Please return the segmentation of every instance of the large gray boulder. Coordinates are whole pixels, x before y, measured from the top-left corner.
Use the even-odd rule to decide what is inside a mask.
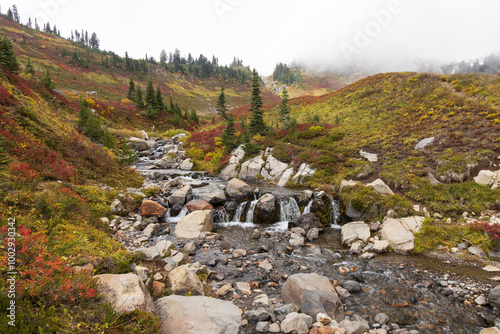
[[[226,198],[225,194],[223,190],[219,189],[212,192],[201,195],[201,199],[213,205],[220,205],[225,203],[226,199]]]
[[[243,158],[245,154],[245,152],[243,149],[243,145],[240,145],[239,147],[232,151],[229,163],[222,171],[219,176],[220,177],[224,180],[227,180],[238,177],[238,166]]]
[[[192,194],[192,188],[189,184],[177,190],[171,195],[169,199],[169,203],[172,205],[178,204],[180,205],[184,205],[187,196]]]
[[[414,217],[409,217],[397,219],[391,218],[386,218],[383,223],[380,231],[382,239],[388,241],[390,246],[396,251],[405,252],[411,252],[414,248],[414,233],[419,232],[425,218],[420,216],[412,216]]]
[[[177,238],[186,239],[195,239],[200,237],[203,232],[213,232],[214,230],[213,215],[211,210],[198,210],[200,211],[195,211],[182,218],[176,225],[174,234]]]
[[[283,286],[281,297],[285,303],[292,303],[298,306],[301,312],[308,314],[315,319],[318,313],[325,313],[337,321],[343,320],[344,316],[343,306],[338,296],[328,278],[314,273],[309,274],[295,274],[289,277]]]
[[[288,167],[288,164],[282,162],[277,159],[271,155],[267,156],[267,161],[261,173],[265,180],[271,180],[275,181],[279,180]]]
[[[218,299],[200,296],[187,297],[172,295],[159,299],[155,302],[159,319],[162,323],[161,328],[161,333],[168,334],[238,334],[241,323],[241,316],[238,307],[228,301],[223,301]]]
[[[372,186],[376,192],[382,195],[392,195],[394,194],[392,190],[390,188],[383,180],[379,179],[378,179],[370,183],[365,186]]]
[[[168,275],[168,279],[172,286],[172,290],[173,294],[178,295],[204,295],[203,285],[199,277],[193,271],[189,270],[188,265],[182,265],[172,270]]]
[[[324,227],[323,226],[317,217],[315,213],[308,213],[303,215],[302,215],[293,219],[293,220],[288,223],[288,229],[291,229],[295,227],[299,227],[303,229],[303,230],[307,232],[312,229],[315,228],[321,229]]]
[[[146,140],[139,138],[135,137],[131,137],[128,141],[134,145],[135,150],[140,151],[144,151],[148,149],[149,148],[147,144]]]
[[[257,223],[263,223],[270,224],[276,222],[278,217],[278,204],[276,198],[273,194],[264,194],[259,200],[256,205],[255,210],[255,215]]]
[[[367,243],[370,238],[370,227],[362,221],[357,221],[359,222],[354,222],[348,223],[342,226],[341,232],[342,242],[344,244],[350,245],[355,242],[359,240],[364,241],[362,242]]]
[[[228,183],[226,187],[226,191],[229,197],[230,197],[238,201],[241,201],[245,199],[249,199],[253,198],[253,193],[251,187],[245,182],[241,180],[234,178],[228,182]]]
[[[166,155],[161,159],[156,162],[155,165],[158,168],[167,169],[171,168],[175,168],[179,165],[178,164],[175,160],[175,159],[168,155]]]
[[[124,312],[129,312],[137,309],[138,310],[149,312],[155,312],[155,307],[152,299],[147,289],[138,276],[132,273],[118,275],[108,274],[98,275],[94,276],[100,286],[100,290],[104,295],[104,299],[113,305],[115,312],[119,313]]]
[[[303,179],[306,177],[314,175],[316,172],[317,171],[313,169],[308,165],[309,164],[303,163],[299,168],[298,172],[293,176],[292,181],[296,184],[302,184]]]
[[[286,186],[286,185],[292,176],[294,171],[294,169],[293,168],[289,168],[283,173],[278,182],[277,186],[282,187]]]
[[[474,181],[479,184],[485,185],[491,187],[492,189],[496,189],[500,187],[500,170],[496,171],[485,170],[481,170],[478,174],[478,176],[474,177]]]
[[[180,164],[179,168],[182,170],[184,170],[191,171],[194,166],[193,161],[192,163],[190,159],[186,159]]]
[[[241,171],[240,172],[239,177],[241,180],[245,180],[253,182],[257,182],[257,175],[261,175],[262,168],[265,163],[265,162],[262,157],[263,155],[264,154],[260,154],[260,155],[244,162],[241,167]]]
[[[488,304],[500,310],[500,285],[495,286],[490,292],[488,296]]]

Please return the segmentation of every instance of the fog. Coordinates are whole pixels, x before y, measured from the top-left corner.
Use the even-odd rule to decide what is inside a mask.
[[[479,58],[500,50],[500,21],[497,17],[500,10],[500,2],[496,0],[471,1],[467,0],[312,0],[308,1],[288,0],[221,0],[131,1],[24,0],[20,2],[1,1],[2,11],[17,3],[22,22],[26,23],[29,17],[36,18],[41,26],[47,21],[52,25],[56,24],[62,35],[68,38],[72,29],[96,32],[101,42],[101,48],[114,51],[123,56],[126,50],[133,58],[142,58],[147,54],[158,59],[162,48],[169,52],[178,48],[184,56],[189,52],[195,57],[202,54],[208,57],[217,56],[220,64],[229,64],[234,57],[239,57],[247,65],[254,67],[262,74],[270,74],[278,62],[303,64],[314,70],[331,68],[364,70],[374,72],[417,70],[419,63],[432,61],[437,66],[454,61]]]

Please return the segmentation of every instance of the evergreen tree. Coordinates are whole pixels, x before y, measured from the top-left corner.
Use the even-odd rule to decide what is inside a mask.
[[[225,130],[223,131],[222,138],[222,142],[223,144],[226,148],[226,150],[230,151],[236,147],[237,143],[235,135],[234,120],[232,114],[228,115]]]
[[[290,121],[290,107],[288,104],[289,97],[286,88],[284,88],[281,95],[282,95],[282,100],[279,107],[278,115],[283,127],[283,130],[286,130],[289,125]]]
[[[50,25],[50,24],[48,21],[44,28],[44,32],[47,33],[51,33],[52,31]]]
[[[6,15],[9,20],[14,20],[13,13],[10,7],[9,7]]]
[[[31,61],[30,57],[28,57],[26,65],[24,72],[25,75],[33,75],[35,74],[35,70],[31,62]]]
[[[39,31],[40,31],[40,27],[37,21],[37,18],[35,18],[35,29]]]
[[[90,47],[94,49],[99,49],[99,46],[100,42],[98,38],[97,39],[97,34],[94,32],[93,32],[90,39]]]
[[[48,89],[54,89],[55,87],[54,82],[53,84],[51,77],[50,72],[51,71],[47,68],[43,70],[42,78],[41,81],[44,86]]]
[[[151,77],[150,77],[147,84],[146,91],[145,99],[145,103],[148,108],[150,107],[154,109],[157,109],[156,103],[156,99],[155,90],[154,90],[152,81]]]
[[[222,87],[221,90],[216,107],[216,109],[218,113],[222,118],[226,119],[226,110],[227,112],[226,105],[226,101],[224,93],[224,87]]]
[[[140,87],[137,87],[136,90],[135,102],[137,107],[141,109],[144,108],[144,104],[142,91]]]
[[[250,119],[250,130],[253,135],[259,134],[263,135],[266,131],[266,126],[263,119],[263,112],[261,108],[263,104],[260,94],[261,94],[260,87],[260,79],[256,70],[253,70],[252,87],[251,106],[249,110],[253,112],[252,113]]]
[[[160,55],[160,63],[164,64],[165,62],[166,64],[167,58],[167,54],[165,50],[163,49],[162,48]]]
[[[127,99],[132,100],[130,101],[135,101],[136,95],[135,84],[132,77],[131,79],[130,77],[128,93],[127,95]]]
[[[27,24],[28,27],[32,28],[32,23],[31,18],[29,18]]]
[[[13,19],[15,22],[20,23],[20,18],[19,13],[17,7],[18,6],[14,4],[12,7],[12,15]]]
[[[165,107],[159,85],[157,86],[156,95],[156,106],[158,110],[164,110]]]
[[[197,124],[199,124],[199,117],[194,109],[192,111],[191,109],[190,117],[193,122]]]
[[[15,54],[11,40],[5,35],[0,39],[0,65],[2,66],[11,72],[17,73],[19,71],[20,67]]]

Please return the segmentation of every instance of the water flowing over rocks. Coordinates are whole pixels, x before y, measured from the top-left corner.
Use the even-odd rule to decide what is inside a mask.
[[[447,269],[435,269],[435,262],[446,266],[447,258],[424,265],[417,258],[395,254],[392,249],[406,252],[413,247],[413,234],[421,227],[422,217],[398,218],[391,212],[383,222],[358,220],[341,226],[344,206],[321,190],[295,190],[259,183],[259,188],[230,176],[230,182],[208,176],[202,172],[158,168],[156,162],[168,156],[179,166],[186,160],[179,139],[152,139],[145,142],[146,149],[138,152],[140,159],[136,168],[146,179],[141,189],[127,189],[112,204],[115,217],[101,221],[109,225],[112,236],[130,250],[144,253],[144,258],[130,267],[136,282],[150,289],[155,297],[171,293],[177,294],[156,300],[156,312],[163,324],[162,333],[376,333],[476,333],[494,326],[497,309],[494,284],[453,273],[458,267],[448,265]],[[290,179],[296,172],[273,159],[271,150],[267,150],[260,156],[264,162],[259,173],[274,182],[289,174]],[[139,206],[147,200],[166,210],[164,214],[148,216],[139,211]],[[239,147],[230,159],[235,171],[243,159],[244,153]],[[457,254],[468,254],[469,244],[464,240],[462,245],[456,245]],[[352,186],[358,182],[342,181],[342,187]],[[498,217],[491,213],[488,218],[495,224]],[[440,221],[446,219],[431,213],[432,218]],[[463,220],[472,219],[473,214],[467,214]],[[416,211],[425,213],[420,206]],[[146,288],[144,294],[150,296]]]

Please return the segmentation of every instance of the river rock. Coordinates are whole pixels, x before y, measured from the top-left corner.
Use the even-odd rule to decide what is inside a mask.
[[[309,274],[295,274],[290,276],[284,284],[281,297],[285,303],[292,303],[298,306],[301,311],[315,318],[318,313],[326,313],[333,319],[339,321],[343,319],[344,315],[343,307],[338,296],[328,278],[314,273]]]
[[[191,212],[201,210],[212,210],[213,208],[213,206],[206,201],[204,200],[193,200],[195,201],[191,201],[186,204],[186,207],[190,213]]]
[[[166,155],[161,159],[156,162],[155,163],[156,168],[167,169],[174,168],[178,166],[178,164],[175,160],[174,158],[169,155]]]
[[[260,155],[244,162],[243,162],[239,176],[239,179],[254,182],[258,181],[257,180],[257,175],[262,176],[261,174],[262,168],[265,163],[265,162],[262,157],[264,155],[261,153]]]
[[[190,159],[186,159],[180,164],[179,168],[182,170],[184,170],[191,171],[194,166],[193,161],[192,163]]]
[[[166,213],[167,209],[161,205],[153,201],[149,200],[144,200],[141,205],[139,209],[139,215],[143,216],[144,217],[161,217]]]
[[[266,310],[261,308],[262,309],[253,310],[245,312],[245,317],[248,321],[249,323],[254,324],[261,322],[267,321],[271,318],[271,314]]]
[[[314,193],[310,190],[305,190],[295,196],[296,201],[299,206],[305,206],[312,200],[313,196]]]
[[[370,227],[362,221],[353,222],[343,225],[341,231],[342,243],[345,244],[350,245],[355,242],[359,240],[363,242],[363,243],[367,243],[370,238]]]
[[[160,225],[158,224],[148,224],[148,225],[143,231],[143,236],[144,236],[149,239],[150,238],[159,231],[160,227]]]
[[[393,195],[394,193],[384,181],[380,179],[378,179],[370,183],[365,186],[372,186],[376,192],[382,195]]]
[[[293,247],[299,247],[304,245],[305,240],[303,235],[296,233],[292,233],[290,237],[289,244]]]
[[[312,325],[313,322],[311,316],[305,314],[301,314],[294,312],[289,313],[281,323],[281,329],[282,333],[305,334],[309,334],[309,329]]]
[[[195,211],[189,214],[180,220],[176,225],[174,234],[177,238],[188,239],[195,239],[200,237],[202,232],[213,232],[214,230],[213,215],[211,210],[201,210],[199,211]]]
[[[474,177],[474,181],[479,184],[495,188],[499,188],[498,187],[500,183],[500,171],[481,170],[478,175],[478,176]]]
[[[234,178],[238,176],[238,172],[237,168],[243,158],[245,154],[245,152],[243,149],[243,145],[241,145],[232,151],[229,163],[222,171],[219,176],[220,178],[224,180],[228,180]]]
[[[473,247],[469,247],[468,250],[470,253],[479,257],[485,258],[487,257],[485,253],[480,247],[474,246]]]
[[[389,242],[386,240],[375,240],[373,244],[373,246],[372,250],[378,253],[381,253],[386,252],[389,245]]]
[[[380,325],[384,325],[389,322],[389,317],[384,313],[379,313],[375,315],[374,320],[376,322],[380,324]]]
[[[204,194],[201,196],[201,200],[203,200],[211,204],[212,205],[220,205],[225,203],[226,199],[226,198],[225,194],[223,190],[219,189],[220,190],[216,190],[213,192]]]
[[[381,228],[381,235],[383,240],[387,240],[392,248],[397,251],[406,252],[411,252],[414,248],[414,233],[419,231],[422,226],[425,217],[416,216],[398,219],[392,219],[394,218],[385,219]]]
[[[259,200],[256,205],[255,210],[255,217],[257,222],[261,223],[270,224],[276,222],[278,217],[278,207],[277,203],[276,198],[273,194],[264,194]]]
[[[189,270],[188,265],[182,265],[172,270],[168,275],[168,279],[172,286],[172,290],[173,294],[180,295],[204,295],[203,285],[200,279],[193,271]]]
[[[500,334],[500,329],[497,327],[489,327],[491,328],[486,328],[481,330],[479,333],[480,334]]]
[[[187,185],[179,189],[172,194],[169,199],[169,203],[172,205],[176,204],[183,205],[184,205],[187,196],[192,194],[192,187],[189,185]]]
[[[234,178],[228,182],[228,183],[226,187],[226,191],[229,197],[234,199],[238,201],[243,201],[241,200],[253,198],[253,193],[251,188],[248,184],[241,180]]]
[[[104,299],[113,305],[115,312],[129,312],[137,309],[138,310],[149,312],[155,312],[155,307],[152,299],[147,289],[138,276],[132,273],[118,275],[112,274],[97,275],[93,278],[97,279],[100,286],[100,290],[104,295]]]
[[[317,239],[318,239],[319,235],[319,229],[317,228],[312,228],[307,232],[306,239],[311,242],[312,242]]]
[[[361,211],[357,209],[356,209],[351,200],[348,205],[346,212],[346,216],[354,220],[361,220],[367,217],[369,213],[370,212],[365,211]]]
[[[355,321],[351,321],[347,318],[344,319],[344,320],[340,322],[340,327],[344,329],[346,334],[361,334],[365,333],[366,330],[364,326],[361,322]]]
[[[147,247],[149,248],[142,249],[141,251],[144,255],[145,253],[145,260],[148,261],[154,261],[157,257],[161,257],[162,256],[159,251],[156,247]]]
[[[213,298],[198,296],[188,297],[173,295],[159,299],[155,302],[159,319],[162,323],[161,328],[161,333],[184,334],[219,334],[223,333],[228,334],[238,334],[241,323],[241,316],[239,310],[233,303]]]
[[[148,149],[149,148],[147,144],[146,140],[140,138],[134,137],[132,137],[128,139],[129,142],[133,144],[135,150],[140,151],[144,151]]]
[[[315,213],[308,213],[293,219],[292,221],[288,223],[288,228],[291,229],[295,227],[299,227],[303,229],[306,233],[313,228],[322,228],[322,225]]]
[[[296,184],[301,184],[305,177],[311,176],[315,174],[316,172],[316,170],[312,169],[308,164],[304,163],[302,163],[297,173],[293,176],[292,181]]]

